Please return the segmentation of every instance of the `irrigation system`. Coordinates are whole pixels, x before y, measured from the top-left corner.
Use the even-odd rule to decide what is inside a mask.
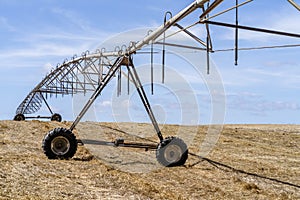
[[[138,73],[136,69],[133,57],[145,48],[152,49],[149,53],[153,58],[153,45],[160,45],[162,48],[162,82],[164,82],[164,74],[166,52],[165,49],[169,46],[173,46],[179,48],[199,49],[205,51],[209,60],[210,54],[219,51],[227,51],[225,50],[214,50],[212,43],[210,31],[210,26],[221,26],[231,28],[235,30],[235,43],[234,48],[228,50],[235,52],[235,64],[238,64],[238,52],[241,50],[248,50],[266,48],[290,47],[288,46],[274,46],[239,49],[239,29],[244,30],[300,38],[300,34],[240,25],[238,18],[238,12],[240,7],[252,2],[254,0],[248,0],[241,3],[237,0],[235,0],[235,6],[218,13],[211,14],[214,10],[222,4],[223,0],[196,0],[175,15],[170,12],[165,13],[163,24],[155,30],[151,31],[140,41],[130,41],[128,46],[124,45],[120,47],[116,47],[114,51],[106,51],[105,48],[96,50],[93,54],[88,51],[77,57],[75,56],[69,60],[65,60],[62,64],[57,65],[25,98],[18,107],[14,119],[19,121],[32,118],[45,118],[54,121],[62,121],[62,117],[59,113],[54,113],[47,101],[49,98],[53,97],[92,92],[92,94],[72,124],[69,129],[59,128],[52,130],[45,135],[43,142],[43,148],[44,152],[49,159],[68,159],[73,157],[81,140],[77,139],[72,132],[86,113],[94,103],[96,99],[101,97],[101,93],[112,79],[117,79],[119,84],[122,76],[126,77],[130,83],[134,85],[139,96],[152,123],[156,132],[158,139],[158,145],[135,143],[127,143],[120,139],[106,143],[109,145],[134,148],[152,149],[156,149],[156,157],[159,163],[167,167],[183,165],[186,161],[188,157],[188,147],[182,139],[174,136],[168,137],[164,137],[158,124]],[[179,33],[183,33],[188,37],[197,42],[198,46],[190,46],[183,44],[167,43],[165,39]],[[236,17],[235,23],[231,24],[218,21],[213,21],[214,18],[230,11],[235,11]],[[196,10],[201,13],[193,24],[186,26],[180,24],[181,20],[195,12]],[[202,39],[194,34],[190,29],[195,26],[205,26],[206,32],[206,38]],[[50,112],[49,116],[32,116],[39,111],[44,103]],[[171,27],[175,27],[179,30],[169,35],[165,34]],[[287,0],[292,6],[300,11],[299,5],[295,2],[291,0]],[[207,62],[207,74],[210,74],[210,69],[209,62]],[[153,59],[151,59],[151,66],[153,66]],[[153,92],[153,78],[151,83]]]

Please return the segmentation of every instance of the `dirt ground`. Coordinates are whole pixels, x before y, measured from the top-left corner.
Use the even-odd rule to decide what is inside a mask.
[[[76,154],[71,160],[48,160],[42,151],[41,144],[45,133],[56,127],[70,127],[68,122],[53,122],[31,121],[16,122],[12,121],[0,121],[0,199],[123,199],[300,199],[300,125],[225,125],[215,146],[207,156],[201,158],[201,147],[209,126],[189,127],[170,125],[164,125],[162,131],[165,136],[174,134],[181,135],[181,132],[194,133],[189,143],[189,158],[184,166],[171,168],[163,168],[156,162],[155,151],[139,149],[118,148],[110,146],[100,145],[96,141],[113,140],[120,137],[130,141],[153,143],[157,142],[151,126],[147,124],[121,123],[107,123],[85,122],[80,124],[74,132],[86,145],[79,146]]]

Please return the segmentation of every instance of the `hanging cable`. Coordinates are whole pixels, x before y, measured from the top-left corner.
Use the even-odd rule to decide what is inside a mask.
[[[154,59],[153,48],[153,40],[151,43],[151,93],[153,96],[154,92],[154,83],[153,85],[154,80],[153,73],[154,73],[153,64]]]
[[[165,46],[163,43],[162,57],[162,83],[164,83],[165,75]],[[169,11],[165,13],[164,20],[164,26],[166,26],[167,18],[168,13],[171,19],[172,17],[172,13]],[[164,44],[165,42],[166,36],[164,31],[163,36],[163,42]]]
[[[209,37],[207,34],[207,54],[206,58],[207,60],[207,73],[209,76],[210,72],[210,52],[209,50],[210,46],[209,41]]]
[[[129,62],[127,62],[127,92],[128,96],[130,93],[130,73],[128,69],[129,69]]]
[[[212,49],[212,44],[210,34],[209,25],[207,24],[205,24],[207,34],[206,39],[206,52],[207,68],[207,74],[210,74],[210,52]],[[209,18],[209,14],[208,13],[205,17],[205,18]],[[203,8],[205,7],[201,8],[203,9],[203,13],[204,13],[207,11]],[[207,6],[209,9],[210,5],[209,3],[210,3],[209,1]]]
[[[154,81],[154,77],[153,73],[154,73],[153,67],[154,63],[154,53],[153,44],[154,46],[153,42],[155,41],[151,40],[150,43],[151,43],[150,52],[150,71],[151,87],[151,93],[153,96],[154,92],[154,87],[153,83]],[[154,31],[150,30],[149,29],[148,34],[149,36],[151,32],[152,32]]]
[[[238,25],[238,0],[236,0],[236,14],[235,12],[236,16],[236,21],[235,36],[235,48],[234,46],[235,50],[235,63],[234,63],[237,67],[238,63],[238,27],[237,29]]]
[[[253,47],[240,48],[237,50],[242,51],[257,50],[269,49],[282,48],[291,48],[300,47],[300,44],[290,44],[288,45],[283,45],[269,46]],[[220,52],[233,51],[236,49],[231,48],[229,49],[220,49],[214,50],[215,53]]]
[[[121,66],[118,71],[117,80],[117,96],[120,96],[121,94]]]
[[[206,39],[207,47],[207,73],[209,76],[210,72],[210,45],[209,41],[210,39],[209,36],[210,38],[209,34],[210,36],[209,32],[209,26],[210,25],[206,24],[207,35]],[[208,3],[208,8],[209,6],[209,1]],[[206,16],[209,17],[209,15]]]

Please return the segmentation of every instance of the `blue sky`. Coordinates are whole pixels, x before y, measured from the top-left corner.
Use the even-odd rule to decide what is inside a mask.
[[[42,79],[51,68],[76,54],[78,55],[87,50],[93,51],[113,35],[133,29],[159,26],[162,22],[165,10],[175,14],[193,1],[187,1],[155,0],[106,1],[102,0],[79,1],[36,0],[19,1],[15,0],[0,0],[0,83],[1,96],[0,119],[9,119],[13,118],[16,108],[26,96]],[[234,67],[234,52],[220,52],[212,54],[211,58],[221,74],[226,96],[226,108],[225,123],[279,123],[300,124],[300,66],[299,59],[300,47],[295,48],[243,51],[239,52],[239,65]],[[256,0],[240,9],[240,24],[291,32],[300,34],[300,13],[285,0],[270,1],[266,0]],[[300,39],[266,34],[240,31],[240,47],[294,44],[300,44]],[[214,49],[234,48],[233,30],[225,28],[211,26]],[[72,120],[72,100],[68,97],[64,98],[50,99],[50,104],[54,106],[55,111],[60,112],[66,120]],[[209,123],[210,113],[209,105],[204,104],[210,101],[195,84],[194,89],[198,95],[199,107],[204,118],[203,123]],[[213,20],[234,23],[234,13],[230,12]],[[183,21],[182,25],[187,25],[197,21],[200,12],[196,12]],[[231,0],[226,0],[214,13],[221,11],[234,5],[235,1]],[[191,30],[203,38],[205,37],[202,25]],[[111,97],[108,93],[100,105],[105,106]],[[109,113],[107,109],[107,118],[101,117],[101,121],[110,120]],[[155,105],[160,105],[154,96],[151,98]],[[176,124],[176,118],[172,119],[165,121]],[[158,107],[158,112],[164,108]],[[167,99],[160,106],[164,106]]]

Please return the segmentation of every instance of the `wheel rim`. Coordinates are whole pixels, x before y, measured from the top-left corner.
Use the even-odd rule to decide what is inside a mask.
[[[25,118],[23,114],[19,114],[15,116],[15,120],[17,121],[21,121],[25,120]]]
[[[70,147],[70,143],[68,139],[62,136],[60,136],[55,138],[54,138],[51,143],[51,149],[54,154],[59,155],[63,155],[67,153],[69,151]]]
[[[182,154],[182,150],[179,146],[171,144],[170,144],[165,147],[164,156],[167,162],[172,163],[178,162],[181,158]]]
[[[61,120],[61,116],[59,114],[55,114],[51,117],[51,121],[56,121],[60,122]]]

